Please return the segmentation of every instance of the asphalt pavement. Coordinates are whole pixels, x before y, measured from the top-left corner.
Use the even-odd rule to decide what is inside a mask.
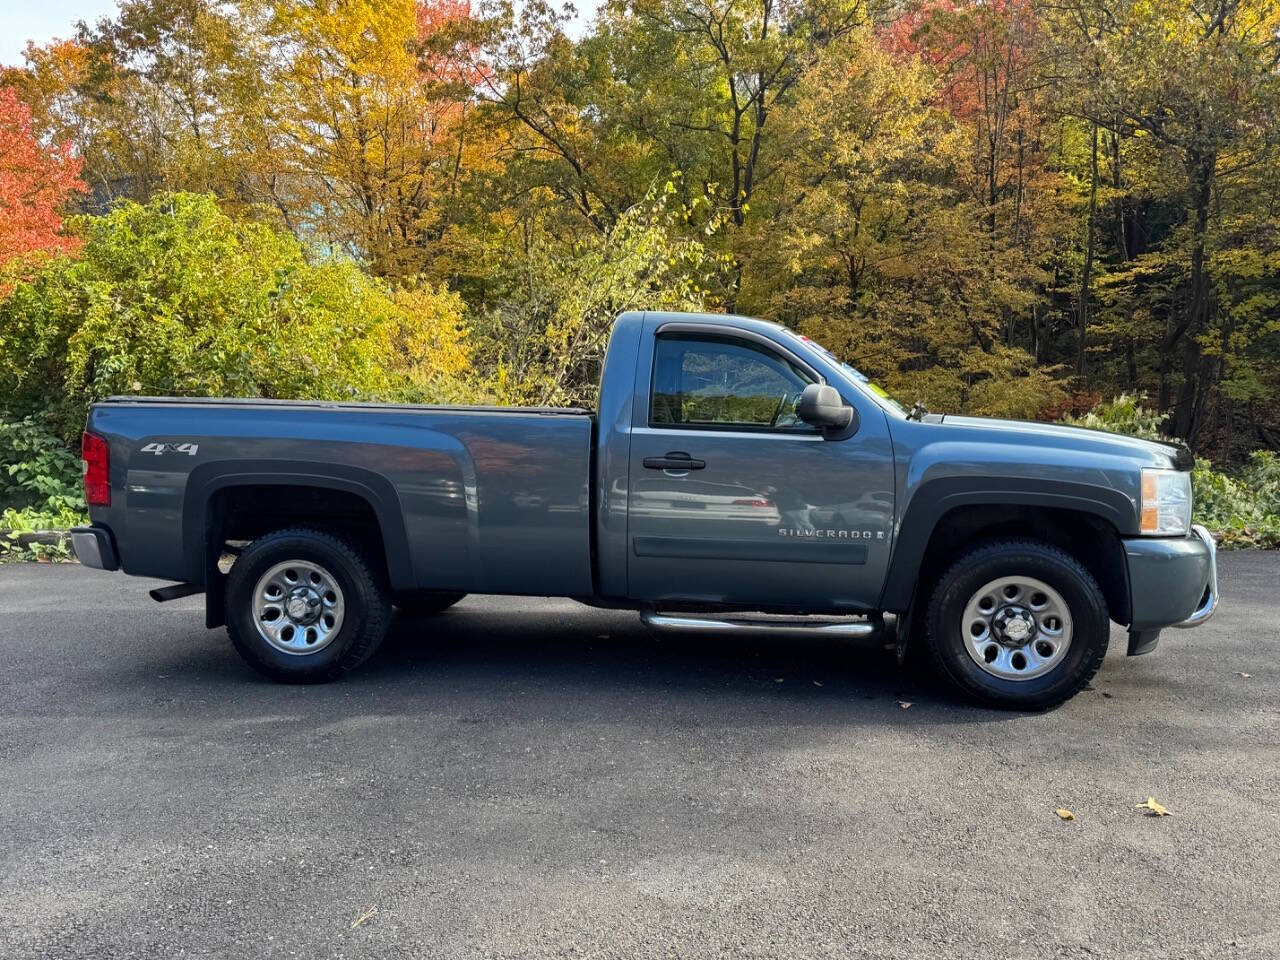
[[[1280,554],[1236,553],[1221,556],[1222,604],[1215,620],[1195,631],[1168,631],[1154,655],[1126,659],[1122,630],[1093,685],[1061,709],[1034,716],[972,708],[899,669],[882,644],[674,637],[649,634],[631,613],[592,610],[567,601],[472,597],[430,622],[399,621],[377,657],[342,683],[294,688],[265,682],[241,663],[221,630],[205,631],[200,597],[155,605],[147,582],[67,565],[0,565],[0,958],[216,957],[561,958],[842,957],[933,958],[1184,957],[1278,958],[1280,941]],[[1135,806],[1152,796],[1173,814],[1158,818]]]

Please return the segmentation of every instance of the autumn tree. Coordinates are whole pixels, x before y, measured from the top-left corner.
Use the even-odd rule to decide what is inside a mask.
[[[641,309],[700,310],[717,307],[713,291],[728,263],[708,250],[702,239],[681,236],[681,226],[689,212],[680,208],[678,186],[670,181],[653,187],[637,204],[623,211],[604,233],[569,240],[535,218],[518,235],[524,247],[517,270],[510,272],[492,308],[476,321],[475,350],[497,373],[497,393],[505,401],[594,406],[605,352],[614,320],[620,312]]]
[[[1228,202],[1270,164],[1280,136],[1280,7],[1265,0],[1160,0],[1138,4],[1130,0],[1078,0],[1067,8],[1063,32],[1074,29],[1077,50],[1069,62],[1071,80],[1090,94],[1084,98],[1095,121],[1154,145],[1154,158],[1177,181],[1186,216],[1159,254],[1186,265],[1173,268],[1186,281],[1177,285],[1157,351],[1159,406],[1174,411],[1166,426],[1176,436],[1193,439],[1203,423],[1208,382],[1215,374],[1205,362],[1206,339],[1213,341],[1222,311],[1211,264],[1218,219]],[[1149,273],[1156,265],[1149,260],[1142,265]]]
[[[103,209],[120,196],[144,200],[156,191],[177,189],[212,190],[233,201],[243,199],[244,176],[241,125],[255,116],[257,108],[245,98],[252,87],[254,43],[244,21],[227,5],[197,0],[123,0],[115,17],[76,25],[73,38],[26,50],[26,69],[9,69],[4,79],[30,98],[42,129],[51,137],[73,139],[85,163],[84,173],[96,208]]]
[[[987,204],[969,194],[966,166],[971,157],[969,131],[953,116],[932,106],[940,92],[935,72],[919,60],[890,55],[868,27],[830,46],[799,82],[795,107],[778,120],[790,149],[774,219],[761,228],[753,274],[760,279],[742,291],[754,310],[773,316],[813,336],[909,402],[921,399],[932,408],[1032,417],[1057,397],[1058,388],[1027,352],[1002,340],[1006,315],[1027,305],[1028,298],[991,254]]]
[[[79,178],[80,162],[69,141],[46,147],[33,134],[31,112],[13,88],[0,86],[0,292],[4,292],[7,285],[3,278],[34,263],[41,256],[75,249],[76,239],[63,233],[60,213],[69,196],[86,188]]]
[[[476,145],[469,136],[473,97],[466,59],[447,40],[450,22],[469,17],[466,5],[455,0],[375,2],[352,2],[333,7],[292,0],[273,2],[266,28],[280,53],[269,68],[268,99],[276,137],[274,158],[290,196],[277,199],[293,211],[291,217],[335,246],[367,261],[376,274],[395,277],[415,275],[426,267],[428,245],[440,236],[448,222],[447,200],[458,193]]]
[[[795,84],[822,48],[866,19],[866,10],[858,0],[807,3],[783,0],[616,0],[602,10],[597,31],[576,45],[564,35],[562,22],[547,4],[529,5],[516,15],[509,4],[494,7],[490,22],[496,25],[489,56],[495,67],[487,96],[495,111],[522,129],[523,136],[512,136],[515,149],[538,157],[530,173],[567,200],[599,231],[657,180],[678,171],[682,201],[708,200],[728,218],[716,245],[733,253],[760,190],[777,172],[777,156],[769,143],[775,115],[792,99]],[[732,308],[745,263],[739,258],[724,295]]]

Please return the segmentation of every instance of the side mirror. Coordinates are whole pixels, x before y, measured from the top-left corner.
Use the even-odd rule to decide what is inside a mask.
[[[845,405],[838,391],[828,384],[813,383],[805,387],[798,404],[797,413],[801,420],[822,430],[825,435],[843,433],[854,423],[854,408]]]

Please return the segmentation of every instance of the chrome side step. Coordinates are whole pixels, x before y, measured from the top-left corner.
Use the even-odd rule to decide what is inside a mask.
[[[879,617],[863,618],[774,617],[762,614],[750,615],[727,614],[716,618],[687,615],[664,614],[651,610],[641,611],[641,619],[647,626],[668,632],[691,633],[713,633],[781,637],[827,637],[843,639],[871,637],[883,631],[883,622]]]

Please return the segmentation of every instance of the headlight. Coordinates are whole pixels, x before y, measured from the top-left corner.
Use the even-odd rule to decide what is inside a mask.
[[[1162,536],[1182,536],[1188,534],[1192,509],[1191,480],[1189,472],[1166,469],[1143,469],[1141,476],[1141,515],[1140,530],[1143,535]]]

